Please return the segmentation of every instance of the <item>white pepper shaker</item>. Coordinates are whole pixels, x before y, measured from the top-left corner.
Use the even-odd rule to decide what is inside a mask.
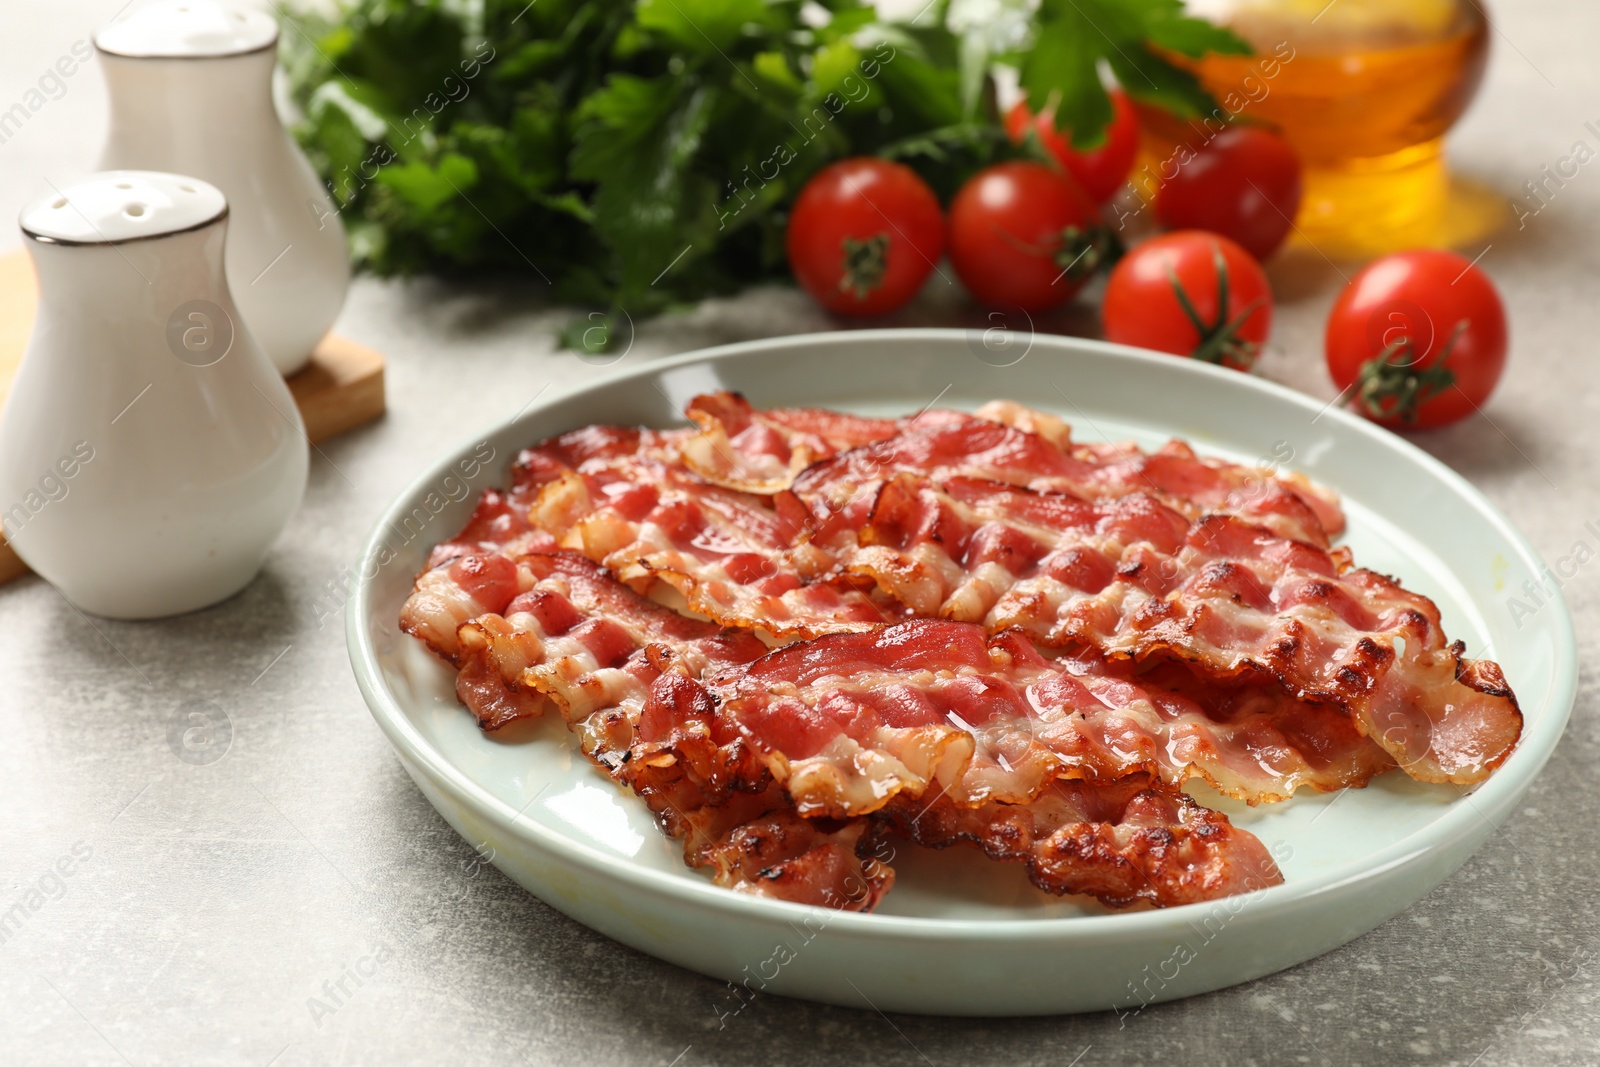
[[[92,175],[25,209],[19,221],[38,276],[40,299],[33,332],[0,416],[0,525],[18,556],[84,611],[116,618],[158,617],[197,609],[228,597],[249,582],[301,499],[307,479],[308,445],[300,415],[282,377],[240,323],[224,270],[228,207],[221,191],[203,181],[170,174],[126,171]]]
[[[299,370],[337,318],[349,284],[349,261],[344,230],[333,203],[277,115],[271,92],[279,29],[271,15],[219,0],[163,0],[132,10],[100,29],[94,36],[109,91],[110,126],[99,168],[167,171],[200,177],[222,189],[232,212],[227,262],[230,285],[251,333],[284,375]]]

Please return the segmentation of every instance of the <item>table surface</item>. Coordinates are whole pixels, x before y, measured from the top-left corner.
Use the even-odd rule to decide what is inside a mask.
[[[1600,754],[1593,677],[1586,669],[1573,722],[1548,768],[1502,831],[1442,887],[1377,930],[1312,962],[1249,984],[1138,1014],[985,1021],[895,1016],[767,998],[718,1029],[720,984],[626,949],[557,914],[483,863],[422,799],[371,720],[350,673],[340,626],[320,610],[383,504],[471,427],[499,423],[543,388],[609,374],[554,349],[552,335],[571,313],[545,306],[529,284],[466,288],[359,280],[337,329],[389,356],[390,415],[315,452],[305,501],[253,584],[224,605],[182,618],[135,624],[86,619],[37,577],[0,588],[0,911],[45,900],[0,947],[0,1061],[24,1063],[574,1063],[1076,1063],[1593,1063],[1600,1054],[1600,919],[1591,901],[1600,871],[1600,808],[1592,770]],[[1503,288],[1513,319],[1512,371],[1484,415],[1418,442],[1483,488],[1551,561],[1596,538],[1584,524],[1600,516],[1590,448],[1600,448],[1600,392],[1593,366],[1600,250],[1600,178],[1580,170],[1537,216],[1494,235],[1481,263]],[[1600,117],[1599,5],[1555,2],[1503,5],[1487,83],[1450,146],[1458,168],[1509,196],[1596,134],[1584,124]],[[103,86],[91,62],[0,148],[0,217],[92,167],[104,132]],[[774,287],[641,325],[625,365],[710,344],[832,326],[799,294]],[[1270,270],[1282,311],[1264,373],[1320,396],[1332,396],[1320,359],[1320,326],[1341,280],[1336,267],[1305,253],[1283,256]],[[8,107],[124,0],[10,0],[0,46],[0,110]],[[179,705],[194,698],[215,702],[231,722],[231,745],[222,759],[201,767],[175,759],[167,733]],[[1585,569],[1566,585],[1586,665],[1595,651],[1596,581]],[[935,291],[904,321],[970,324],[979,314]],[[367,976],[333,999],[327,991],[355,966]],[[1081,310],[1055,325],[1090,326]]]

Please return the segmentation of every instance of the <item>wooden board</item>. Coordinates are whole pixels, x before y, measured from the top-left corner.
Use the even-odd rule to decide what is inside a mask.
[[[0,584],[13,580],[27,573],[29,569],[15,553],[0,534]]]
[[[286,380],[303,418],[311,443],[319,443],[376,419],[385,412],[384,358],[377,351],[335,335],[330,335],[321,342],[304,368]]]
[[[307,435],[315,444],[378,418],[385,410],[384,360],[381,353],[341,337],[330,335],[318,346],[307,366],[286,381],[305,422]],[[23,249],[0,256],[0,403],[3,399],[29,340],[37,299],[37,288],[31,260]],[[29,570],[0,534],[0,583],[8,582]]]

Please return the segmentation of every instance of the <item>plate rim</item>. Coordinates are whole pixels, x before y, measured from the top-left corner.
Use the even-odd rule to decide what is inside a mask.
[[[616,878],[640,890],[662,894],[685,906],[735,912],[755,921],[784,922],[821,911],[829,915],[829,927],[852,936],[918,940],[1005,941],[1067,935],[1093,940],[1158,932],[1219,904],[1215,901],[1109,914],[1023,918],[950,918],[846,912],[733,892],[706,881],[666,875],[561,833],[523,815],[480,785],[420,734],[385,683],[365,620],[371,615],[376,577],[367,579],[367,562],[380,554],[392,523],[481,439],[500,434],[574,398],[681,367],[807,345],[871,345],[882,340],[946,342],[967,339],[971,331],[943,326],[825,331],[733,342],[643,361],[636,367],[551,391],[512,416],[474,433],[406,484],[382,511],[360,548],[355,567],[356,587],[346,606],[346,644],[354,675],[371,714],[402,758],[426,771],[434,782],[502,829],[601,877]],[[1555,651],[1547,716],[1531,731],[1524,711],[1524,731],[1507,764],[1521,757],[1512,776],[1505,766],[1463,797],[1487,798],[1492,818],[1476,804],[1451,805],[1440,817],[1374,853],[1297,880],[1231,897],[1258,914],[1264,908],[1291,910],[1359,878],[1366,878],[1472,835],[1474,820],[1489,822],[1493,834],[1511,806],[1531,787],[1565,732],[1577,695],[1578,669],[1575,629],[1564,594],[1558,588],[1541,612]],[[1030,343],[1137,362],[1158,374],[1207,376],[1244,390],[1272,396],[1408,456],[1477,510],[1535,574],[1545,564],[1536,548],[1493,502],[1466,478],[1414,443],[1365,419],[1285,385],[1255,375],[1093,339],[1054,334],[1034,334]]]

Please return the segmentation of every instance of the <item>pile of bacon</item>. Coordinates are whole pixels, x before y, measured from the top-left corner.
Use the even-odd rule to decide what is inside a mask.
[[[1251,804],[1287,800],[1296,790],[1358,787],[1393,767],[1426,782],[1478,783],[1508,757],[1522,719],[1499,668],[1446,641],[1436,606],[1329,545],[1345,524],[1336,497],[1300,477],[1201,457],[1176,440],[1157,450],[1076,442],[1059,419],[1006,402],[887,421],[812,409],[756,410],[735,393],[698,396],[686,410],[693,427],[662,431],[591,425],[520,453],[509,490],[487,490],[464,530],[434,550],[402,612],[402,627],[458,668],[457,693],[487,731],[556,708],[596,766],[644,799],[693,864],[734,890],[853,910],[871,910],[892,885],[892,836],[931,846],[972,845],[997,860],[1022,862],[1035,885],[1057,894],[1088,894],[1111,906],[1188,904],[1278,883],[1283,878],[1261,841],[1182,791],[1192,777]]]

